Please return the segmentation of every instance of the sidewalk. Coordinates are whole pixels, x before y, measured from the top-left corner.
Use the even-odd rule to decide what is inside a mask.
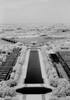
[[[24,81],[26,77],[27,69],[28,65],[29,55],[30,50],[28,50],[25,57],[25,61],[22,67],[22,73],[19,80],[18,85],[19,86],[20,86],[24,85]]]

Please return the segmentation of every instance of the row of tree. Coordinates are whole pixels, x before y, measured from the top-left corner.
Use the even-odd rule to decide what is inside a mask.
[[[46,73],[47,74],[47,78],[48,78],[50,85],[53,86],[54,88],[52,92],[52,96],[50,100],[70,100],[70,82],[66,79],[65,78],[59,78],[55,68],[53,66],[52,62],[51,61],[46,51],[46,47],[43,46],[43,48],[41,48],[41,50],[43,55],[44,66],[45,65]],[[62,99],[63,97],[64,99]],[[65,98],[64,97],[65,97]],[[61,98],[61,99],[60,98]]]
[[[0,100],[18,100],[18,98],[14,96],[18,95],[17,94],[16,91],[14,87],[17,86],[19,80],[21,75],[22,68],[22,64],[24,64],[24,60],[27,49],[27,48],[23,46],[19,57],[18,58],[15,66],[13,67],[12,72],[10,75],[10,79],[6,81],[1,81],[0,84]],[[23,55],[23,56],[22,57],[22,55]]]

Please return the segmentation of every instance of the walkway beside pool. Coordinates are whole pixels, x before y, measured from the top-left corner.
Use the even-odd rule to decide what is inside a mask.
[[[52,88],[49,84],[49,81],[48,81],[46,73],[44,64],[43,59],[42,53],[41,52],[39,48],[38,51],[40,63],[41,72],[44,83],[42,84],[25,84],[24,81],[25,80],[28,67],[28,63],[29,59],[30,50],[29,48],[26,54],[25,61],[25,62],[22,67],[22,74],[18,84],[18,87],[24,87],[22,86],[27,87],[44,87],[42,86]],[[38,95],[34,94],[30,95],[32,94],[28,95],[26,95],[18,94],[19,100],[36,100],[36,99],[39,100],[37,99],[42,100],[49,100],[49,99],[51,95],[51,93],[47,93],[49,94],[42,94]],[[47,65],[49,65],[48,63]],[[20,98],[21,98],[22,99],[20,99]]]

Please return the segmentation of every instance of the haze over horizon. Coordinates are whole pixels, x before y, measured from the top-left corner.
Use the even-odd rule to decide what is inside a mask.
[[[0,0],[0,23],[70,23],[70,10],[69,12],[70,6],[70,0]]]

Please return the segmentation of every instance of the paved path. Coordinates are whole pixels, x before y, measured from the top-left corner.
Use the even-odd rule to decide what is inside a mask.
[[[25,61],[22,67],[22,73],[20,77],[20,79],[18,83],[18,86],[16,87],[24,87],[22,86],[27,87],[26,83],[25,85],[24,83],[25,77],[26,79],[27,66],[28,66],[29,54],[30,50],[28,50],[25,57]],[[20,100],[26,100],[26,95],[19,94],[17,95],[19,99]]]
[[[22,67],[22,72],[21,77],[19,81],[18,86],[22,86],[24,83],[24,81],[26,77],[27,69],[28,65],[29,55],[30,50],[28,50],[25,57],[25,61]]]

